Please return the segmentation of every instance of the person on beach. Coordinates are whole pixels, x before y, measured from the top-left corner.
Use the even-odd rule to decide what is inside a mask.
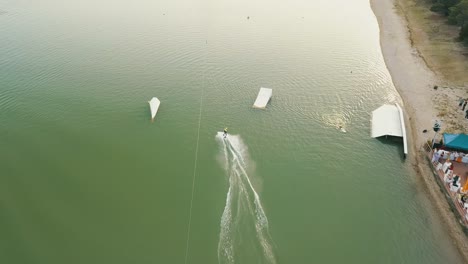
[[[462,204],[464,204],[468,202],[468,196],[466,194],[462,194],[464,195],[461,195],[460,200]]]
[[[463,98],[460,98],[459,103],[459,107],[461,107],[465,101]]]
[[[447,173],[450,168],[450,167],[452,164],[449,160],[448,158],[444,163],[442,169],[443,172],[446,173]]]
[[[465,113],[465,118],[468,119],[468,109],[465,111],[466,115]]]
[[[436,152],[439,154],[439,159],[445,159],[446,152],[442,149],[440,149]]]
[[[465,100],[462,107],[462,111],[465,111],[465,108],[468,102],[467,100]]]
[[[432,162],[434,164],[435,164],[439,161],[440,155],[436,148],[435,148],[433,153]]]
[[[446,184],[450,184],[453,180],[453,175],[454,174],[448,173],[444,175],[444,181]]]
[[[460,177],[457,175],[453,177],[452,185],[458,187],[458,181]]]

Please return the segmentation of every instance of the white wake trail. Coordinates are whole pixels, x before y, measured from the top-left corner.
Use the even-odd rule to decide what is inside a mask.
[[[260,197],[256,191],[248,173],[249,166],[247,149],[239,136],[229,135],[225,140],[219,132],[216,137],[221,143],[224,157],[224,167],[229,180],[229,186],[226,198],[226,204],[221,219],[221,223],[220,238],[218,246],[218,259],[220,263],[227,263],[229,264],[245,262],[246,255],[252,254],[244,254],[243,250],[252,250],[259,249],[253,254],[256,256],[252,263],[266,263],[275,264],[276,260],[274,255],[271,237],[268,230],[268,220],[260,200]],[[253,235],[249,230],[255,230]],[[254,245],[248,248],[247,245]]]

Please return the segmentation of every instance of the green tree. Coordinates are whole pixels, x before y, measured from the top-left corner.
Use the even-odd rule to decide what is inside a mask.
[[[454,6],[450,8],[450,13],[448,19],[449,23],[455,25],[463,26],[468,20],[468,0],[462,0],[461,2]]]
[[[459,39],[464,42],[468,44],[468,0],[461,0],[458,4],[450,8],[450,14],[448,18],[449,22],[449,23],[457,25],[461,27],[459,35]]]
[[[431,6],[430,10],[434,12],[435,12],[448,16],[450,15],[450,8],[458,4],[462,0],[433,0],[434,4]]]
[[[460,32],[459,37],[461,41],[463,41],[465,45],[468,45],[468,23],[465,23],[463,27],[462,25]]]

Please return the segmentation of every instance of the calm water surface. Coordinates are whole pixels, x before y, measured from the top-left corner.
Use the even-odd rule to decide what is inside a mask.
[[[0,0],[0,234],[0,263],[29,263],[338,263],[461,263],[459,257],[410,169],[410,164],[401,158],[402,147],[370,138],[370,112],[382,104],[400,100],[384,64],[379,45],[379,29],[367,0],[292,1],[240,0],[115,1],[65,0],[26,1]],[[273,88],[273,98],[265,111],[250,108],[260,86]],[[147,101],[156,95],[162,102],[155,122],[151,124]],[[215,134],[225,126],[229,127],[230,136],[225,141]],[[343,134],[336,128],[343,125],[348,132]]]

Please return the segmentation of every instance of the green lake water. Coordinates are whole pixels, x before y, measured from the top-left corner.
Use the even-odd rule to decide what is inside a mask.
[[[113,1],[67,0],[24,1],[0,0],[0,263],[16,264],[135,263],[461,263],[460,259],[409,164],[402,157],[402,145],[370,138],[370,112],[382,104],[400,101],[384,63],[379,44],[379,28],[367,0],[292,1],[240,0]],[[274,88],[272,100],[264,111],[251,108],[260,87]],[[151,123],[148,102],[154,95],[162,101],[155,121]],[[226,141],[215,135],[225,127],[230,127]],[[344,126],[348,133],[338,131],[338,125]]]

